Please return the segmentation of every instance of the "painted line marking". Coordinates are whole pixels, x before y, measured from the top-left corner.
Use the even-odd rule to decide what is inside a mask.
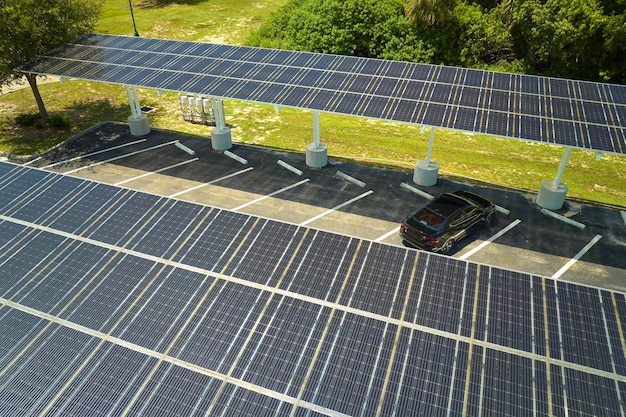
[[[110,162],[124,158],[155,149],[174,144],[177,141],[171,141],[166,143],[161,144],[151,147],[136,151],[116,157],[103,161],[98,162],[90,165],[85,166],[72,170],[62,173],[66,175],[77,172],[78,171],[89,168],[104,164]]]
[[[169,166],[150,172],[131,178],[124,180],[114,184],[114,185],[118,186],[126,183],[158,173],[174,168],[180,166],[193,162],[197,161],[200,159],[198,158],[193,158],[193,159],[185,161]]]
[[[399,233],[399,226],[386,233],[374,240],[374,242],[380,242],[393,235]]]
[[[278,194],[306,183],[310,181],[308,178],[280,189],[269,194],[258,198],[247,203],[241,205],[230,210],[232,211],[237,211],[248,206]]]
[[[333,212],[346,206],[367,196],[374,192],[370,190],[366,192],[345,202],[330,209],[318,215],[299,224],[300,226],[304,226],[317,220]]]
[[[66,163],[85,158],[95,155],[114,150],[140,143],[144,142],[148,139],[141,139],[136,141],[135,141],[105,149],[93,152],[66,160],[47,165],[41,168],[44,169],[49,168]]]
[[[285,296],[310,303],[382,322],[463,342],[502,352],[509,353],[522,357],[576,370],[621,381],[626,383],[626,376],[620,375],[555,358],[546,357],[542,355],[508,347],[484,340],[476,339],[470,336],[465,336],[433,328],[410,321],[405,321],[352,307],[337,302],[322,300],[315,297],[259,283],[190,265],[107,243],[26,221],[6,216],[0,214],[0,219],[75,240],[154,262],[167,265],[239,285]],[[82,326],[50,315],[44,312],[39,312],[40,317],[52,317],[52,321],[62,324],[66,322],[68,326],[78,330]],[[0,297],[0,304],[4,304],[27,312],[35,310]],[[133,345],[129,342],[121,340],[124,345]],[[95,330],[87,329],[91,332],[99,333]],[[428,272],[425,268],[423,276]],[[145,349],[139,345],[138,349]],[[172,360],[179,361],[173,357]]]
[[[550,278],[556,279],[560,278],[560,276],[564,273],[576,262],[594,246],[602,237],[602,236],[598,234],[584,247],[571,259],[558,271]]]
[[[174,198],[179,196],[185,193],[196,190],[205,186],[210,185],[223,180],[234,177],[243,173],[253,170],[253,167],[250,167],[243,170],[238,171],[216,179],[210,181],[206,183],[200,184],[191,188],[183,190],[168,196],[168,198]]]
[[[37,161],[41,159],[42,159],[41,155],[40,157],[35,158],[21,165],[25,166],[28,166]]]
[[[625,224],[626,226],[626,211],[620,211],[620,213],[622,217]]]
[[[521,219],[516,219],[503,229],[479,245],[458,258],[458,259],[465,260],[470,256],[477,252],[503,235],[514,227],[521,223]]]

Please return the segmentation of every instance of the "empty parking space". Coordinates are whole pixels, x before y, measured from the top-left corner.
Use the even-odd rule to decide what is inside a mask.
[[[31,161],[31,165],[66,172],[72,175],[179,199],[227,209],[396,245],[403,245],[398,233],[399,223],[410,213],[427,202],[429,197],[461,189],[469,189],[485,196],[507,210],[500,210],[491,226],[457,243],[451,256],[481,263],[500,266],[544,276],[587,283],[593,285],[599,282],[614,289],[626,288],[626,257],[624,253],[626,233],[622,211],[590,207],[570,207],[567,214],[588,225],[584,231],[542,214],[534,204],[533,196],[486,186],[481,187],[458,183],[441,178],[435,187],[417,187],[412,182],[412,173],[333,162],[322,170],[305,166],[303,155],[291,155],[258,148],[235,145],[231,151],[247,161],[246,165],[212,149],[209,140],[154,131],[145,140],[131,137],[123,126],[105,127],[113,132],[99,132],[98,137],[105,138],[108,134],[117,139],[100,143],[91,139],[79,140]],[[176,145],[177,141],[195,152],[193,157]],[[579,255],[577,254],[593,240],[595,235],[603,235]],[[348,181],[348,176],[359,181]]]

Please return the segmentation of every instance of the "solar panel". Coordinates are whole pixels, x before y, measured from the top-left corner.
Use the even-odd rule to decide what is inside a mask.
[[[615,85],[448,67],[311,53],[236,46],[106,35],[88,35],[46,54],[21,68],[27,72],[133,85],[189,93],[194,93],[411,123],[424,123],[434,126],[617,153],[626,154],[626,86]],[[468,123],[467,118],[445,117],[440,107],[428,104],[450,104],[444,113],[455,112],[488,114],[492,122]],[[337,105],[335,101],[310,100],[321,87],[336,95],[355,94],[361,97]],[[240,83],[249,79],[269,84],[272,91],[283,91],[285,95],[260,94],[253,88],[241,88]],[[539,118],[539,124],[556,125],[555,131],[525,127],[526,122],[537,123],[528,116]],[[368,103],[374,102],[394,102],[395,111],[386,111],[384,105]],[[417,118],[408,117],[416,106],[423,109]],[[572,139],[573,128],[587,125],[601,128],[578,128],[577,138]]]
[[[621,327],[626,317],[626,296],[622,293],[550,279],[255,217],[0,162],[0,353],[0,413],[4,416],[43,415],[83,416],[130,415],[328,416],[459,415],[622,415],[626,389],[626,358]]]

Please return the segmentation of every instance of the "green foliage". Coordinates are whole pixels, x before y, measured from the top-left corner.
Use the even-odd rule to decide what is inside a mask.
[[[36,123],[41,121],[41,116],[37,113],[19,113],[15,118],[15,122],[17,125],[24,126],[34,126]]]
[[[597,0],[550,0],[545,2],[540,0],[529,0],[515,4],[513,8],[513,33],[515,37],[517,49],[536,71],[545,74],[573,78],[593,79],[598,77],[598,71],[602,64],[602,46],[603,28],[606,23],[606,18]]]
[[[249,45],[337,54],[407,60],[428,60],[432,55],[432,51],[428,44],[421,40],[416,29],[403,14],[403,3],[396,0],[291,0],[265,24],[245,41]]]
[[[0,84],[20,75],[16,68],[40,55],[92,30],[97,20],[101,3],[97,0],[3,0],[0,4],[0,69]]]
[[[472,3],[460,2],[455,9],[455,25],[459,35],[459,56],[460,64],[467,67],[475,67],[484,64],[493,64],[512,61],[514,57],[512,39],[505,25],[500,17],[497,8],[485,12],[481,6]]]
[[[46,119],[46,123],[50,126],[54,128],[62,130],[68,130],[71,126],[71,119],[68,115],[62,114],[55,114],[50,116]]]
[[[429,27],[442,24],[452,19],[454,15],[454,11],[456,4],[456,0],[411,0],[405,5],[406,14],[412,22],[416,23],[424,27]]]
[[[626,0],[405,0],[405,4],[397,0],[291,0],[246,40],[249,45],[441,64],[514,72],[526,72],[560,77],[626,83]]]

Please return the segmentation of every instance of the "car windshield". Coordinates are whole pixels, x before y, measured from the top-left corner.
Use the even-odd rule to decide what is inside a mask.
[[[408,223],[414,227],[425,226],[435,230],[439,227],[446,218],[440,214],[433,211],[427,208],[424,208],[413,214],[408,220]]]

